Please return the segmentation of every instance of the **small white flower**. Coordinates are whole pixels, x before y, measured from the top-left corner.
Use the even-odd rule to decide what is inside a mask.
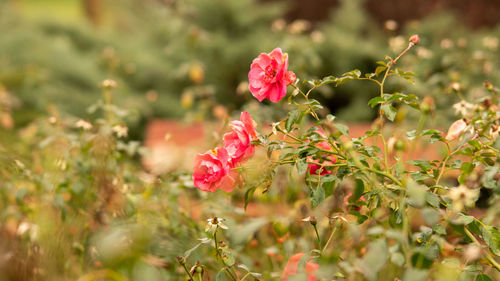
[[[466,187],[468,186],[463,185],[459,185],[459,186],[451,189],[448,193],[448,197],[452,200],[453,208],[454,211],[460,211],[465,207],[472,207],[479,196],[479,190],[477,189],[470,189]]]
[[[91,123],[85,120],[82,119],[78,120],[75,124],[76,127],[79,128],[80,128],[84,130],[89,130],[93,128],[91,127],[93,127]]]
[[[460,114],[465,117],[468,117],[475,109],[475,105],[474,105],[463,100],[458,103],[454,104],[453,106],[456,115]]]
[[[128,135],[128,128],[126,126],[122,125],[115,125],[112,129],[115,134],[116,132],[117,137],[127,137]]]

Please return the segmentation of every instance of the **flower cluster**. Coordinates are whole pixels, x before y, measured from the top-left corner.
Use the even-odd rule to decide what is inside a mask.
[[[192,178],[195,186],[201,190],[205,191],[214,192],[220,188],[227,192],[231,192],[239,181],[239,174],[234,168],[254,154],[255,147],[251,142],[257,139],[256,128],[256,124],[253,120],[248,112],[246,111],[241,113],[240,120],[230,122],[232,131],[223,135],[223,147],[218,147],[203,154],[199,154],[195,157],[193,174]]]

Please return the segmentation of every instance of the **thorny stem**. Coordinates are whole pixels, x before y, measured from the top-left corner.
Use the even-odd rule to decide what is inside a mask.
[[[456,153],[460,150],[465,143],[456,148],[452,153],[451,150],[451,149],[448,143],[446,141],[445,143],[447,147],[447,155],[443,161],[441,166],[440,171],[436,180],[435,185],[439,185],[438,184],[443,175],[445,171],[446,165],[449,159]]]
[[[306,142],[302,140],[285,131],[285,130],[278,126],[276,126],[276,130],[282,133],[288,137],[302,144]],[[332,154],[340,157],[344,159],[346,159],[345,156],[333,151],[329,150],[327,150],[314,146],[315,149],[317,149],[322,152]],[[313,144],[308,144],[311,146],[313,146]]]
[[[477,239],[469,230],[466,226],[464,229],[464,230],[466,234],[477,246],[481,248],[483,247],[479,241]],[[500,264],[488,253],[486,253],[485,256],[486,258],[491,264],[493,266],[499,271],[500,271]]]
[[[185,264],[186,263],[182,263],[182,265],[190,280],[193,281],[194,281],[194,278],[193,277],[187,268]]]
[[[398,185],[401,186],[403,186],[403,183],[401,182],[393,176],[391,174],[371,168],[365,167],[363,169],[367,170],[368,171],[372,172],[384,177],[388,178]]]
[[[394,60],[392,58],[388,65],[382,80],[379,85],[380,87],[380,97],[383,98],[385,82],[390,73],[391,67],[409,50],[415,45],[413,42],[410,42],[407,48],[397,56]],[[380,128],[380,137],[382,141],[384,150],[384,160],[385,168],[388,172],[389,170],[388,161],[388,157],[387,153],[388,149],[387,144],[385,138],[383,134],[384,118],[383,120],[382,104],[379,110]]]
[[[336,230],[340,227],[335,226],[332,231],[327,241],[321,250],[321,254],[326,250],[330,243],[333,237],[336,232]]]

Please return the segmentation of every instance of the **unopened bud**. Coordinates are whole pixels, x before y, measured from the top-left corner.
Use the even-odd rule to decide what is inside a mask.
[[[420,103],[420,108],[423,113],[428,113],[434,110],[434,99],[430,96],[425,96],[423,100],[421,104]]]
[[[406,148],[406,144],[405,142],[401,140],[397,140],[394,146],[394,149],[397,151],[404,151]]]
[[[350,151],[353,150],[354,146],[354,144],[350,141],[345,143],[344,144],[344,148],[346,151]]]
[[[417,44],[419,43],[420,39],[418,34],[416,34],[412,35],[409,39],[409,43],[410,42],[416,45]]]

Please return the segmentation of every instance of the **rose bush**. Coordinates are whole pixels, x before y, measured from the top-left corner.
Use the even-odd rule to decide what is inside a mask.
[[[303,253],[291,255],[283,271],[282,280],[331,280],[332,276],[354,280],[360,275],[368,280],[425,280],[429,278],[439,280],[493,280],[485,274],[500,270],[497,258],[500,254],[500,233],[495,226],[499,221],[492,215],[477,219],[468,212],[478,199],[479,189],[489,189],[493,192],[489,202],[498,202],[500,171],[499,144],[497,131],[500,118],[498,107],[498,89],[487,84],[487,92],[478,106],[472,105],[457,111],[464,117],[451,124],[446,134],[435,128],[424,129],[426,117],[432,113],[432,101],[427,98],[422,101],[415,95],[397,92],[388,94],[385,85],[389,78],[398,77],[412,82],[413,73],[395,67],[396,63],[420,41],[419,35],[412,35],[407,46],[396,58],[386,57],[386,61],[380,61],[373,73],[362,74],[360,70],[354,70],[337,77],[331,76],[318,80],[309,80],[302,86],[288,69],[288,56],[278,48],[268,54],[262,53],[252,63],[249,75],[250,91],[259,102],[266,98],[279,103],[286,95],[286,86],[291,85],[294,89],[286,104],[290,110],[287,117],[272,124],[271,132],[256,134],[250,143],[264,147],[267,151],[269,166],[260,184],[253,185],[247,181],[240,184],[245,190],[245,208],[257,189],[263,185],[262,193],[269,192],[274,177],[282,166],[295,166],[297,175],[303,177],[308,188],[312,208],[321,208],[329,214],[324,217],[329,223],[323,224],[321,219],[311,215],[301,221],[310,223],[314,230],[304,275],[298,274]],[[369,101],[369,107],[378,109],[378,117],[371,130],[360,137],[349,137],[349,127],[339,122],[312,97],[313,91],[328,84],[338,86],[352,80],[368,81],[377,85],[381,92]],[[363,234],[355,232],[359,243],[364,244],[359,257],[346,262],[341,256],[358,254],[346,249],[340,254],[339,245],[332,246],[332,239],[347,239],[339,232],[348,231],[344,225],[364,230]],[[421,119],[418,128],[405,131],[406,138],[401,136],[400,128],[388,126],[397,118],[398,110],[407,106],[421,113]],[[245,155],[249,138],[244,134],[238,135],[238,123],[232,123],[233,132],[224,137],[224,146],[230,146],[235,156]],[[228,251],[218,247],[216,227],[211,236],[215,245],[216,259],[220,261],[227,278],[241,280],[234,266],[234,257],[228,264],[227,257]],[[421,159],[413,154],[415,147],[425,141],[429,137],[427,147],[441,143],[447,148],[442,159]],[[338,195],[339,185],[347,185],[350,192],[344,194],[343,209],[324,207],[325,198]],[[458,188],[445,175],[453,170],[458,172]],[[278,242],[283,244],[288,234],[276,227]],[[464,244],[469,249],[462,260],[450,257],[458,255]],[[315,272],[322,268],[319,264],[328,264],[333,271]],[[310,116],[313,123],[303,121]],[[297,180],[297,176],[290,176],[292,181]],[[223,278],[220,271],[216,278]],[[380,146],[372,144],[378,140]],[[415,217],[422,216],[423,222]]]
[[[414,52],[416,43],[424,45],[427,37],[408,40],[397,56],[384,58],[370,73],[353,70],[340,75],[311,80],[286,78],[288,59],[293,66],[295,59],[277,51],[267,54],[269,65],[250,68],[257,76],[256,86],[268,85],[258,92],[279,102],[270,106],[260,95],[231,121],[227,112],[220,108],[215,134],[207,134],[211,150],[196,156],[192,172],[179,170],[161,176],[142,167],[137,159],[152,152],[127,137],[130,114],[112,103],[120,93],[122,84],[107,80],[102,84],[103,98],[88,109],[89,115],[84,121],[50,108],[49,116],[41,117],[25,128],[13,131],[0,130],[0,280],[188,280],[192,281],[305,280],[499,280],[500,226],[499,89],[488,81],[467,98],[462,85],[453,85],[454,92],[443,92],[451,110],[456,109],[456,115],[442,128],[433,122],[442,114],[431,97],[404,93],[404,87],[393,87],[414,80],[416,75],[407,69],[416,57],[405,55]],[[375,89],[367,108],[377,116],[367,130],[358,134],[321,104],[315,94],[348,82],[366,83]],[[277,116],[275,122],[263,123],[270,116]],[[416,122],[405,113],[417,116]]]

